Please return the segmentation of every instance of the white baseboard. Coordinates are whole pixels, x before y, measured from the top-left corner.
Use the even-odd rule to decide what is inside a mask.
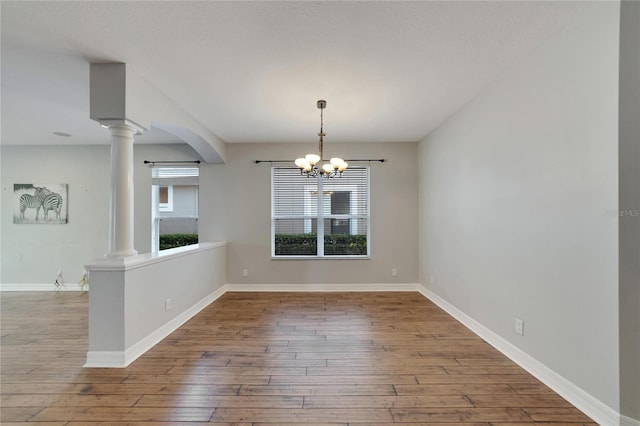
[[[226,292],[225,285],[216,290],[144,338],[123,352],[115,351],[88,351],[86,361],[84,367],[89,368],[122,368],[126,367],[194,316],[211,303],[220,297]]]
[[[59,288],[52,283],[0,283],[0,292],[16,292],[20,291],[29,292],[40,292],[63,291],[87,291],[89,287],[88,284],[82,288],[79,283],[63,283]]]
[[[620,426],[640,426],[640,420],[633,419],[629,417],[625,416],[621,416],[620,419]]]
[[[397,292],[418,291],[419,284],[415,283],[383,283],[343,284],[236,284],[226,284],[226,291],[233,292],[372,292],[377,291],[386,292],[399,291]]]
[[[619,413],[552,370],[478,322],[425,287],[420,285],[418,291],[495,348],[549,387],[599,424],[604,425],[637,426],[637,423],[626,424]]]
[[[128,365],[125,361],[125,352],[115,351],[88,351],[86,361],[84,367],[87,368],[122,368]]]

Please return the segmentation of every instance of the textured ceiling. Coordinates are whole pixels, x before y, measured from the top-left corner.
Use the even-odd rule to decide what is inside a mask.
[[[508,68],[579,17],[581,11],[592,6],[590,2],[460,2],[416,1],[364,2],[209,1],[19,2],[1,1],[2,93],[2,144],[80,144],[109,143],[109,135],[89,118],[89,62],[125,62],[226,142],[315,142],[320,122],[316,99],[326,99],[325,126],[328,141],[347,142],[417,141],[470,100]],[[168,142],[174,139],[158,130],[141,136],[140,140]],[[69,133],[71,137],[54,136],[55,131]]]

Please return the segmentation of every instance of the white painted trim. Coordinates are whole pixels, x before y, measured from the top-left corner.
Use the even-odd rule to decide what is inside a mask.
[[[54,283],[0,283],[0,292],[17,292],[21,291],[28,292],[49,292],[62,291],[66,292],[71,291],[86,291],[90,288],[87,284],[83,289],[79,283],[63,283],[60,287],[56,287]]]
[[[620,426],[640,426],[640,420],[638,420],[625,416],[620,415]]]
[[[211,303],[223,295],[226,291],[226,284],[219,288],[147,336],[123,352],[113,351],[91,351],[87,352],[87,358],[84,367],[89,368],[123,368],[127,366],[177,329]]]
[[[551,369],[492,331],[425,287],[420,284],[418,292],[437,305],[495,348],[538,379],[598,423],[602,425],[614,425],[627,426],[619,413],[571,382],[558,374]]]
[[[133,256],[121,257],[104,257],[96,260],[94,264],[90,265],[85,265],[85,269],[90,272],[93,271],[126,271],[181,257],[191,255],[195,253],[211,250],[226,246],[226,242],[204,242],[197,244],[164,250],[154,253],[147,253]]]
[[[230,284],[226,284],[226,291],[235,292],[377,292],[375,291],[388,292],[394,291],[403,292],[411,291],[415,292],[418,291],[419,284],[415,283],[387,283],[335,284],[236,284],[238,283]]]
[[[116,351],[88,351],[86,361],[84,365],[85,368],[118,368],[125,367],[125,353]]]

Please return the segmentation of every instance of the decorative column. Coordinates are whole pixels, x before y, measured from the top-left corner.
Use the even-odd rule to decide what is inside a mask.
[[[133,256],[138,254],[134,247],[134,199],[133,146],[135,132],[141,132],[140,128],[125,121],[117,124],[112,124],[108,126],[111,133],[111,190],[109,236],[109,250],[106,257],[122,257]]]

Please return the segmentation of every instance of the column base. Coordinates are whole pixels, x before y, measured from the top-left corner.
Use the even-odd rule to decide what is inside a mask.
[[[139,253],[135,250],[120,250],[118,251],[112,251],[106,254],[105,253],[105,257],[112,258],[126,257],[135,256]]]

